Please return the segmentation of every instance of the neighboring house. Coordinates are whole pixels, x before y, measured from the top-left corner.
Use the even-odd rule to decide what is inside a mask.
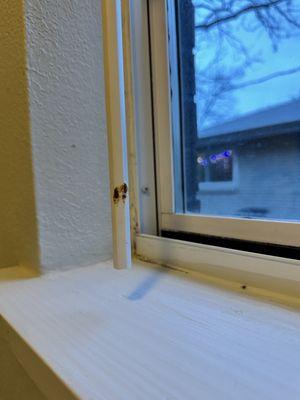
[[[232,216],[253,218],[257,217],[270,219],[300,219],[300,99],[274,107],[259,111],[199,132],[197,152],[199,190],[197,196],[200,201],[200,210],[202,214],[225,216]]]

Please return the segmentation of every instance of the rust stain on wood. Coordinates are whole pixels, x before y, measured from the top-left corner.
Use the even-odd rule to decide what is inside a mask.
[[[114,204],[118,204],[120,201],[121,200],[122,200],[124,204],[126,200],[128,195],[128,185],[124,182],[123,184],[114,188],[113,196],[113,200]]]

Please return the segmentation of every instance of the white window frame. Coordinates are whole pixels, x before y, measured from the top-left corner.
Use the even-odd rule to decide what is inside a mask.
[[[158,203],[158,217],[160,230],[168,230],[183,231],[202,234],[269,243],[292,246],[300,246],[300,224],[296,221],[291,221],[255,219],[251,220],[234,217],[218,217],[214,216],[176,213],[175,208],[175,201],[176,189],[173,171],[173,154],[172,149],[176,144],[171,133],[172,127],[171,115],[173,110],[170,97],[171,87],[171,81],[169,73],[169,47],[167,39],[167,18],[172,18],[172,10],[167,11],[167,0],[149,0],[149,4],[152,72],[153,108],[156,150],[156,160]],[[134,7],[145,7],[146,0],[141,6],[137,1],[133,0]],[[152,174],[153,170],[148,169],[148,173]]]
[[[129,208],[128,189],[128,163],[127,142],[126,119],[125,96],[123,47],[122,20],[122,9],[121,0],[103,0],[102,5],[103,38],[104,67],[106,88],[105,89],[107,121],[109,160],[112,221],[113,251],[113,261],[115,269],[121,269],[130,268],[132,263],[131,256],[130,212]]]
[[[160,237],[156,232],[163,230],[182,231],[240,239],[267,242],[272,238],[272,243],[293,246],[300,246],[300,231],[298,223],[277,221],[249,220],[175,213],[175,202],[176,190],[173,172],[173,156],[172,148],[177,146],[171,134],[171,115],[178,115],[170,99],[170,85],[166,17],[166,0],[129,0],[131,31],[131,55],[132,93],[128,88],[133,105],[133,115],[127,109],[127,117],[134,122],[135,127],[128,132],[130,143],[135,143],[135,156],[129,155],[130,169],[137,178],[133,191],[138,194],[131,208],[135,210],[131,222],[135,228],[134,245],[135,255],[146,260],[177,267],[192,269],[258,287],[292,295],[300,295],[300,262],[295,260],[175,240]],[[155,151],[151,145],[153,127]],[[151,60],[146,50],[151,45]],[[145,186],[152,188],[146,193],[142,193]],[[178,121],[175,120],[174,130],[179,128]],[[152,23],[148,26],[147,14]],[[152,91],[148,89],[152,79]],[[169,10],[169,17],[172,17],[172,10]],[[152,120],[148,115],[152,111]],[[156,172],[156,183],[153,179]],[[151,39],[149,44],[149,31]],[[134,152],[132,147],[129,152]]]

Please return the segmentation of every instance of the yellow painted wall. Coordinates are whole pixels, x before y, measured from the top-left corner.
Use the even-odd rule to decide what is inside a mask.
[[[38,251],[37,228],[35,212],[34,189],[31,156],[30,131],[26,68],[25,26],[23,4],[22,0],[2,0],[0,10],[0,267],[14,265],[22,263],[38,265]]]
[[[8,343],[0,339],[0,355],[1,353],[0,362],[0,400],[19,400],[23,399],[34,400],[47,400],[28,375],[26,371],[19,362],[9,347]]]

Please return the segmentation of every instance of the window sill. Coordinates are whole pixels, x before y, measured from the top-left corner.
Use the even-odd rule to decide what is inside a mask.
[[[136,242],[136,251],[137,255],[146,260],[177,268],[184,268],[227,281],[235,282],[236,287],[246,286],[254,288],[260,291],[269,291],[271,296],[288,296],[293,301],[300,304],[300,264],[299,260],[289,259],[237,250],[217,247],[148,235],[137,235]]]
[[[67,399],[152,399],[171,398],[196,400],[200,398],[211,399],[215,398],[248,399],[268,397],[276,400],[284,398],[297,399],[300,388],[298,363],[300,344],[299,332],[300,326],[299,312],[295,309],[270,302],[266,293],[263,301],[250,295],[257,293],[251,288],[246,292],[230,284],[222,288],[216,286],[216,281],[203,281],[198,274],[185,270],[177,271],[135,261],[133,270],[115,271],[110,262],[70,271],[52,273],[32,279],[0,283],[0,315],[9,323],[1,326],[5,339],[18,359],[39,389],[47,398],[56,400]],[[271,364],[273,372],[267,375],[260,373],[269,369]]]

